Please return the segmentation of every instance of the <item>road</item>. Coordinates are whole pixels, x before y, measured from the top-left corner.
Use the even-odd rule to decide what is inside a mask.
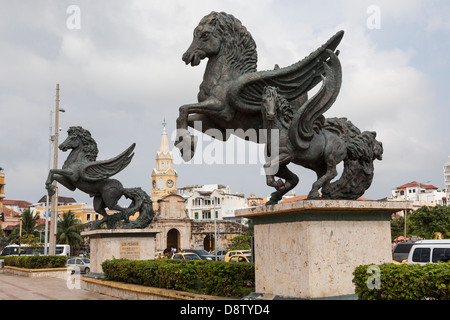
[[[121,300],[117,298],[101,294],[88,291],[80,288],[79,281],[77,283],[77,278],[72,282],[60,279],[45,277],[26,277],[8,274],[4,273],[0,273],[0,300]]]

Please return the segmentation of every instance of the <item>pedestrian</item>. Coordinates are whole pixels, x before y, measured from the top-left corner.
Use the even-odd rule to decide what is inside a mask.
[[[170,249],[168,248],[166,248],[163,252],[163,258],[170,258],[172,254]]]

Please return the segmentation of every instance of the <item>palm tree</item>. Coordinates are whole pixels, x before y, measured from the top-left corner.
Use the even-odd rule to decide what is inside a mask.
[[[62,244],[67,244],[71,246],[71,252],[75,247],[79,248],[81,243],[84,241],[80,234],[83,228],[81,224],[74,214],[70,210],[63,214],[62,218],[60,218],[57,224],[57,243]]]
[[[21,215],[22,225],[22,235],[29,234],[34,236],[39,237],[39,230],[43,228],[44,224],[38,224],[39,219],[39,215],[34,215],[29,208],[28,208],[23,211]],[[20,226],[15,226],[11,233],[7,239],[8,243],[14,243],[18,241],[20,230]]]

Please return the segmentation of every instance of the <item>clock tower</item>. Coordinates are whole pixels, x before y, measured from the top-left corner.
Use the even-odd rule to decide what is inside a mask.
[[[166,123],[164,119],[163,126],[163,130],[161,138],[160,146],[159,150],[156,155],[156,166],[153,170],[152,175],[152,193],[151,198],[154,203],[162,197],[171,193],[176,193],[177,189],[176,186],[178,174],[173,168],[173,157],[170,151],[168,139],[166,131]]]

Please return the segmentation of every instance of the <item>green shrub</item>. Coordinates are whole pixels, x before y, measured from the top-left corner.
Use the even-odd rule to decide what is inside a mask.
[[[230,297],[242,297],[254,291],[254,264],[240,264],[228,263],[217,261],[188,261],[164,259],[160,259],[140,261],[134,261],[118,259],[103,261],[102,267],[107,280],[171,289],[214,295]]]
[[[368,280],[373,274],[367,272],[369,265],[360,266],[355,269],[353,281],[355,285],[355,292],[360,300],[423,300],[427,299],[450,300],[450,262],[443,263],[420,265],[408,265],[406,264],[398,265],[390,263],[379,266],[380,285],[379,289],[373,288],[371,290],[367,284]]]
[[[68,259],[64,256],[6,256],[0,258],[5,260],[5,266],[11,266],[28,269],[36,269],[55,268],[59,268],[64,267]]]

